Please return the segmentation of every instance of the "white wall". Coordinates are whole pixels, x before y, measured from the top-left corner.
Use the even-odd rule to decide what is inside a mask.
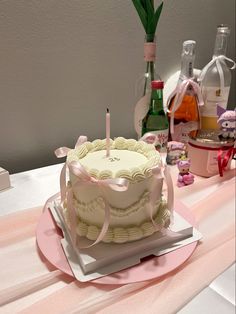
[[[85,134],[91,139],[104,137],[105,110],[108,105],[111,112],[112,136],[122,136],[131,137],[135,136],[133,125],[133,112],[135,103],[134,83],[143,70],[143,47],[144,33],[131,0],[30,0],[0,0],[0,166],[5,167],[12,173],[57,162],[53,154],[54,149],[60,146],[73,146],[78,135]],[[215,40],[216,26],[221,23],[228,23],[232,30],[228,51],[228,57],[235,58],[234,42],[235,14],[235,0],[164,0],[164,7],[157,33],[158,51],[158,71],[164,80],[179,68],[182,40],[193,39],[197,41],[196,67],[201,68],[210,60]],[[230,102],[233,108],[235,104],[235,75],[231,89]]]

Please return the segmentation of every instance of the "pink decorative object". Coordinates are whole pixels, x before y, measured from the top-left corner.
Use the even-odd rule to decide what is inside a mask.
[[[156,57],[156,43],[154,42],[146,42],[144,45],[144,60],[147,62],[151,61],[154,62]]]
[[[180,156],[186,156],[187,152],[186,146],[184,143],[173,141],[169,141],[167,145],[167,155],[166,160],[167,164],[174,165],[178,162],[177,161],[182,157]]]
[[[184,159],[179,159],[177,162],[177,164],[179,171],[177,186],[180,187],[187,185],[189,185],[193,183],[194,181],[194,175],[193,175],[189,172],[190,166],[190,159],[186,159],[182,158]]]
[[[106,157],[110,157],[110,115],[109,110],[107,107],[106,120]]]
[[[195,138],[190,138],[188,145],[188,156],[191,160],[191,164],[190,171],[195,174],[201,176],[206,177],[210,177],[219,174],[223,177],[223,172],[230,168],[231,161],[236,151],[236,148],[234,148],[235,141],[231,138],[224,139],[220,134],[220,130],[209,130],[200,130]]]
[[[226,110],[220,106],[218,104],[217,109],[217,114],[219,118],[218,118],[217,122],[220,127],[222,131],[222,133],[221,134],[223,138],[235,138],[236,136],[236,111],[234,110]]]

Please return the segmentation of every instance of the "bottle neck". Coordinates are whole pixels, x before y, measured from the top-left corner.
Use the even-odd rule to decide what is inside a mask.
[[[218,33],[216,37],[215,45],[214,49],[213,58],[218,56],[221,55],[225,55],[226,53],[226,52],[228,41],[229,34],[223,33]]]
[[[151,98],[150,107],[149,109],[154,113],[158,113],[159,111],[164,110],[163,107],[163,90],[161,89],[153,89],[151,94]]]
[[[184,55],[186,54],[182,55],[181,64],[181,71],[180,75],[179,82],[181,82],[185,79],[193,78],[194,76],[193,71],[194,65],[195,55]]]

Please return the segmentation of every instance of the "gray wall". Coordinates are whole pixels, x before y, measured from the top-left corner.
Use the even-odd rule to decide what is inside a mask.
[[[0,165],[13,173],[58,162],[52,152],[59,146],[73,146],[78,135],[85,134],[91,139],[105,136],[105,110],[108,105],[111,112],[112,137],[117,136],[134,137],[133,116],[135,102],[134,83],[143,70],[143,49],[144,33],[131,1],[119,0],[30,0],[0,0]],[[228,23],[232,30],[228,51],[228,57],[235,58],[234,30],[235,26],[235,0],[164,0],[164,7],[157,33],[158,48],[157,53],[158,60],[157,65],[159,74],[165,80],[179,68],[182,42],[187,39],[195,39],[197,43],[197,54],[195,66],[200,69],[211,59],[215,38],[216,26],[221,23]],[[235,73],[230,96],[231,107],[235,106]]]

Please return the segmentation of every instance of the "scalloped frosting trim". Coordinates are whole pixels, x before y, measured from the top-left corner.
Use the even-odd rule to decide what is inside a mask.
[[[115,227],[113,228],[109,227],[107,232],[105,236],[102,241],[106,243],[122,243],[134,241],[151,235],[155,232],[160,230],[163,227],[168,227],[170,223],[170,213],[167,207],[167,204],[164,200],[157,204],[158,208],[156,216],[155,215],[154,220],[160,227],[160,229],[156,230],[152,223],[148,221],[143,222],[140,226],[131,226],[126,228],[122,227]],[[93,225],[89,225],[89,224],[83,221],[78,217],[77,227],[76,230],[78,235],[84,237],[88,238],[90,240],[95,241],[98,237],[99,233],[101,232],[101,228]],[[69,225],[67,210],[68,209],[64,208],[64,213],[67,225]]]
[[[133,214],[139,210],[143,210],[143,207],[148,203],[149,199],[150,192],[146,190],[141,196],[138,201],[137,201],[131,205],[125,208],[120,208],[114,207],[110,205],[110,210],[111,216],[118,217],[125,217],[129,216]],[[100,207],[103,211],[105,204],[103,198],[100,196],[95,199],[87,203],[79,201],[74,196],[73,201],[74,207],[77,212],[78,216],[81,213],[85,212],[96,213]]]
[[[121,170],[114,173],[112,171],[108,170],[99,171],[98,169],[85,167],[88,172],[92,176],[97,179],[119,178],[125,178],[133,183],[142,181],[144,179],[152,176],[152,172],[151,168],[157,165],[161,165],[161,159],[159,154],[155,149],[154,145],[146,143],[142,141],[137,141],[133,139],[126,139],[122,137],[118,137],[114,140],[110,140],[111,149],[125,150],[132,151],[142,154],[147,158],[147,162],[139,167],[135,167],[128,170]],[[102,140],[98,139],[91,142],[86,142],[80,146],[74,149],[69,151],[67,157],[67,162],[78,161],[86,156],[90,152],[92,152],[106,149],[106,139]]]

